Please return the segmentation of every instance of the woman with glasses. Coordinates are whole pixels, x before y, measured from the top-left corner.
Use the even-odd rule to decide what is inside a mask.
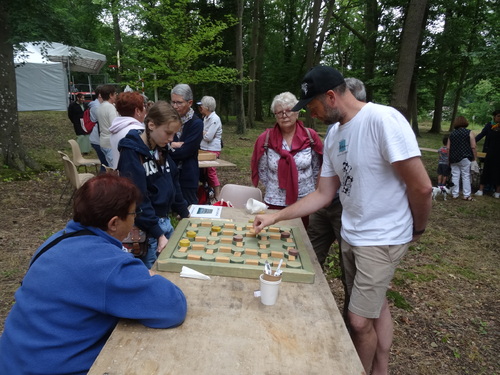
[[[260,180],[265,187],[264,202],[272,209],[282,209],[315,190],[316,183],[322,161],[322,143],[317,133],[313,129],[305,128],[302,122],[298,120],[299,113],[290,111],[299,100],[290,92],[285,92],[276,96],[271,105],[271,110],[274,114],[277,122],[274,127],[263,132],[258,138],[255,144],[251,162],[252,176],[252,181],[255,187]],[[303,217],[302,219],[307,229],[308,217]]]
[[[118,164],[120,175],[131,179],[140,190],[144,198],[139,207],[140,212],[135,219],[135,225],[147,233],[149,240],[148,253],[141,259],[147,267],[151,268],[158,255],[165,247],[174,230],[170,222],[169,213],[173,210],[184,218],[189,216],[188,208],[179,184],[179,174],[176,165],[170,157],[166,147],[168,143],[172,142],[174,135],[179,129],[181,125],[181,121],[176,111],[166,101],[159,101],[152,106],[144,120],[145,130],[131,130],[119,143],[120,156]]]
[[[189,205],[198,203],[197,190],[198,192],[199,176],[198,151],[203,137],[203,122],[194,112],[192,108],[193,100],[193,94],[189,85],[185,84],[177,84],[171,91],[171,104],[177,112],[181,118],[182,124],[181,128],[177,131],[170,145],[171,149],[171,156],[179,170],[179,182],[182,189],[183,195]]]
[[[64,229],[50,237],[35,253],[21,286],[16,293],[16,301],[5,322],[5,328],[0,340],[0,374],[87,374],[120,318],[133,319],[150,328],[166,328],[178,326],[185,320],[187,309],[186,298],[181,290],[167,279],[148,270],[143,263],[122,249],[122,241],[131,230],[137,202],[141,200],[140,192],[129,179],[109,174],[103,174],[89,180],[75,193],[73,203],[73,218]]]

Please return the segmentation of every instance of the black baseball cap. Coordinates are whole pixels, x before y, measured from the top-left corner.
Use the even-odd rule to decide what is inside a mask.
[[[299,101],[292,109],[292,111],[296,112],[300,110],[304,107],[318,95],[322,94],[344,83],[344,76],[337,70],[328,66],[315,66],[304,77],[301,86],[301,96]]]

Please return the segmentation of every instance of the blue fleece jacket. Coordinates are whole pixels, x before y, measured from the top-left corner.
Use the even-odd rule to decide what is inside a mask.
[[[185,320],[187,309],[185,296],[177,286],[159,275],[151,276],[142,262],[123,250],[120,242],[103,231],[93,227],[85,227],[71,220],[66,227],[65,232],[88,229],[97,234],[66,238],[40,256],[27,272],[22,285],[15,294],[16,302],[6,320],[4,331],[0,339],[0,374],[51,374],[86,374],[120,318],[135,319],[148,327],[157,328],[167,328],[179,325]],[[46,244],[65,233],[61,231],[47,240]]]
[[[182,195],[177,167],[165,150],[161,151],[165,161],[162,167],[158,166],[149,149],[140,137],[141,131],[132,129],[119,143],[120,157],[117,168],[122,176],[130,178],[141,191],[143,198],[139,207],[143,212],[135,218],[135,224],[154,238],[160,237],[164,233],[158,224],[159,217],[167,217],[171,209],[175,211],[183,218],[188,217],[189,213],[186,202]]]

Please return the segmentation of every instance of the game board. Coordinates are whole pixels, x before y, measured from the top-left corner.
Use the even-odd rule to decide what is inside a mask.
[[[180,272],[182,266],[186,266],[208,275],[214,275],[257,279],[263,272],[266,259],[270,263],[274,271],[282,258],[283,281],[306,283],[314,283],[314,273],[311,261],[301,235],[299,228],[275,226],[268,228],[256,235],[253,229],[253,224],[220,219],[199,219],[189,218],[181,220],[177,226],[166,247],[159,256],[157,263],[158,270],[163,271]]]

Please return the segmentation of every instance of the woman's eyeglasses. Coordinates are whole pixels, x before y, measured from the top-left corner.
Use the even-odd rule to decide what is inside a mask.
[[[275,111],[274,115],[279,118],[280,117],[291,117],[289,116],[293,113],[292,112],[291,110],[282,110],[284,111],[276,112]]]
[[[142,209],[139,209],[134,212],[128,213],[128,215],[134,215],[134,219],[137,215],[139,215],[143,212]]]

